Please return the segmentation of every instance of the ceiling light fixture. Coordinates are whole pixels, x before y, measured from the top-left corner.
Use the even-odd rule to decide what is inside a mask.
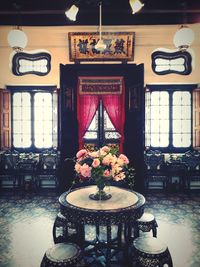
[[[8,34],[7,39],[9,44],[15,52],[18,52],[23,51],[23,50],[26,46],[28,42],[28,40],[27,35],[23,31],[21,26],[22,24],[21,20],[21,16],[20,12],[21,6],[15,3],[14,2],[13,6],[16,11],[17,15],[17,21],[16,25]]]
[[[145,5],[141,3],[140,0],[129,0],[129,3],[132,9],[132,14],[134,14],[141,10],[141,8]]]
[[[99,5],[99,40],[95,46],[95,49],[99,51],[104,51],[106,47],[106,45],[103,40],[102,37],[102,2],[100,2]]]
[[[184,50],[188,49],[191,44],[193,43],[194,39],[194,33],[192,29],[185,25],[182,25],[176,32],[173,39],[174,45],[180,50]]]
[[[79,9],[76,5],[72,5],[66,12],[65,10],[65,14],[67,18],[73,21],[76,21],[76,17],[79,10]]]
[[[27,36],[19,26],[15,27],[17,28],[11,30],[8,34],[8,37],[7,37],[9,45],[13,48],[14,51],[18,52],[23,51],[24,48],[26,47],[28,40]]]

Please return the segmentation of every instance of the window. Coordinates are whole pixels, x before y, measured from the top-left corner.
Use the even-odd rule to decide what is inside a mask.
[[[35,150],[48,149],[57,146],[57,101],[56,94],[51,90],[31,90],[27,91],[21,90],[14,90],[11,95],[12,97],[12,108],[11,106],[12,114],[12,148],[20,150],[20,149]]]
[[[192,92],[193,86],[149,86],[145,96],[145,146],[161,150],[165,152],[180,152],[191,148],[192,144]]]
[[[87,143],[95,143],[96,146],[99,147],[109,143],[118,144],[119,142],[120,135],[115,129],[108,115],[108,114],[102,104],[102,101],[100,101],[99,106],[91,123],[86,132],[84,136],[84,142]]]
[[[51,68],[51,56],[50,54],[45,52],[33,53],[18,52],[13,56],[12,61],[12,71],[14,75],[20,76],[28,74],[33,74],[41,76],[47,75],[50,72]]]

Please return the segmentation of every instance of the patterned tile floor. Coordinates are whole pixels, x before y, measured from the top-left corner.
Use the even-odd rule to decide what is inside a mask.
[[[37,195],[33,193],[20,194],[16,194],[1,192],[0,199],[0,267],[39,267],[42,258],[47,248],[53,244],[52,232],[53,222],[59,209],[58,196],[55,192]],[[167,196],[161,193],[148,193],[146,196],[146,206],[145,210],[153,213],[157,219],[158,225],[158,236],[163,239],[168,246],[172,256],[174,267],[200,267],[200,193],[192,193],[191,195],[177,194],[172,194]]]

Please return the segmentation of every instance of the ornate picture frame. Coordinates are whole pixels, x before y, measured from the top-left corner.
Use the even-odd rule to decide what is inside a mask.
[[[164,75],[173,73],[183,75],[189,75],[192,71],[192,57],[190,53],[186,51],[166,52],[167,51],[158,50],[153,52],[151,56],[152,62],[152,71],[158,75]]]
[[[30,53],[26,52],[19,52],[14,55],[12,59],[12,73],[17,76],[21,76],[25,75],[30,74],[41,76],[45,76],[46,75],[50,72],[51,68],[51,56],[49,53],[45,52]]]
[[[106,46],[106,48],[102,51],[98,51],[95,46],[99,40],[99,34],[96,32],[68,32],[69,44],[69,57],[70,61],[76,61],[74,62],[83,61],[125,61],[125,62],[134,60],[134,50],[135,32],[102,32],[102,38]]]

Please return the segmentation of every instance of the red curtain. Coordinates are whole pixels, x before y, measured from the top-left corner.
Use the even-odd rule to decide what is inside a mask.
[[[115,128],[119,133],[121,135],[120,142],[120,150],[121,154],[123,152],[124,134],[124,122],[125,118],[124,105],[124,93],[121,94],[123,95],[103,95],[102,98],[102,102],[107,112],[109,117]],[[124,92],[124,90],[121,91]]]
[[[80,150],[83,146],[83,137],[87,130],[94,116],[98,106],[99,100],[102,99],[102,103],[108,114],[112,123],[121,136],[120,141],[120,150],[121,154],[123,152],[124,132],[125,111],[124,108],[124,83],[123,81],[122,93],[120,94],[80,94],[79,91],[79,84],[78,87],[78,111],[79,133],[79,148]]]
[[[78,102],[78,115],[79,133],[79,148],[82,148],[83,146],[83,137],[86,132],[87,129],[92,121],[98,106],[98,96],[96,95],[80,95],[79,93]]]

